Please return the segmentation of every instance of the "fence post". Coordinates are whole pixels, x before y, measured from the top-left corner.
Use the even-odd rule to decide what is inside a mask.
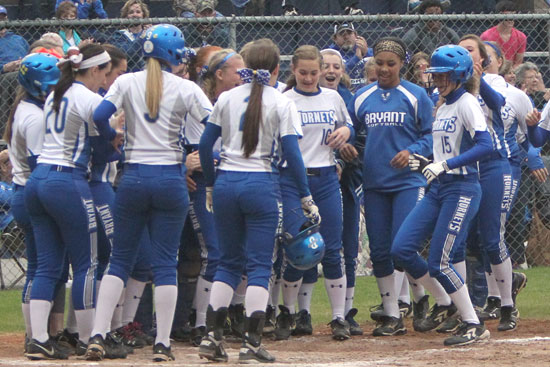
[[[236,50],[237,50],[236,33],[237,24],[236,22],[233,22],[229,23],[229,38],[230,36],[229,48]]]

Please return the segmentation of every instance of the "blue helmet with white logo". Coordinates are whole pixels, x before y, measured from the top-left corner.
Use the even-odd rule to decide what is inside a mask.
[[[325,243],[323,238],[319,232],[320,225],[308,222],[302,227],[303,229],[294,238],[287,233],[283,242],[283,247],[287,261],[294,267],[299,270],[307,270],[317,265],[323,258],[325,251]]]
[[[184,61],[185,55],[185,42],[183,34],[178,28],[173,25],[167,24],[159,24],[148,29],[142,37],[143,41],[142,48],[145,57],[153,57],[164,61],[172,65],[179,65]]]
[[[438,48],[431,55],[430,67],[426,71],[426,73],[445,73],[449,72],[451,80],[456,82],[463,83],[470,79],[473,74],[473,61],[468,50],[458,45],[446,45]]]
[[[18,73],[18,81],[23,88],[31,95],[34,97],[41,98],[46,97],[53,86],[57,83],[60,76],[60,71],[57,66],[58,58],[50,54],[44,53],[34,53],[26,56],[21,62]]]

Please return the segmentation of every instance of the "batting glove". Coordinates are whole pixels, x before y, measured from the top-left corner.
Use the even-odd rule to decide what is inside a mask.
[[[206,187],[206,208],[208,212],[213,213],[213,198],[212,200],[213,187]]]
[[[431,163],[431,161],[427,158],[419,154],[414,153],[416,154],[410,154],[409,157],[409,167],[411,171],[418,171],[422,172],[425,167]]]
[[[427,181],[428,185],[429,184],[436,178],[444,172],[448,171],[449,169],[445,160],[440,162],[428,164],[422,171],[422,174],[426,177]]]
[[[301,206],[305,216],[311,221],[315,223],[319,223],[321,222],[321,218],[319,214],[319,210],[314,201],[313,200],[311,195],[301,198]]]

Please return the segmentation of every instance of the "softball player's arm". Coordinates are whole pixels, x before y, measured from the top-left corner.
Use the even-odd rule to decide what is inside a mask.
[[[335,111],[337,119],[336,126],[337,129],[341,127],[347,127],[350,131],[350,135],[346,142],[353,142],[355,139],[355,132],[351,118],[347,110],[346,104],[341,96],[337,93],[334,94],[339,98],[334,97],[336,101],[335,106],[336,111]]]
[[[208,122],[199,142],[199,156],[202,169],[206,184],[207,187],[211,187],[214,185],[215,177],[215,172],[213,156],[213,148],[216,141],[221,135],[222,130],[221,125],[221,118],[229,118],[229,113],[223,113],[225,104],[226,96],[222,94],[218,100],[209,117],[207,115]]]
[[[407,151],[411,154],[419,154],[425,157],[431,156],[433,151],[433,139],[432,135],[433,111],[434,106],[432,101],[423,89],[419,94],[418,104],[417,119],[416,123],[419,129],[420,138],[406,148]]]
[[[32,172],[36,166],[36,162],[42,150],[42,145],[43,145],[45,129],[44,128],[44,118],[43,114],[33,114],[28,116],[28,121],[26,121],[25,126],[24,132],[26,141],[27,157],[27,161]]]
[[[213,107],[210,101],[199,86],[193,82],[189,82],[189,88],[191,88],[190,96],[188,90],[186,93],[186,98],[182,99],[188,104],[186,106],[188,114],[196,120],[204,124],[208,121],[208,117],[213,110]]]
[[[120,76],[116,79],[99,105],[93,112],[93,120],[100,135],[109,141],[112,141],[117,136],[117,132],[110,126],[109,121],[111,117],[122,105],[126,91],[126,90],[130,84],[125,81],[134,75],[129,74]]]
[[[505,105],[505,99],[503,95],[494,89],[482,78],[480,80],[480,92],[479,90],[480,95],[483,99],[487,106],[492,110],[496,111],[500,111],[500,108]]]
[[[538,112],[535,108],[529,115],[527,119],[528,129],[528,136],[531,143],[534,147],[541,147],[550,137],[550,103],[545,105],[542,113]]]

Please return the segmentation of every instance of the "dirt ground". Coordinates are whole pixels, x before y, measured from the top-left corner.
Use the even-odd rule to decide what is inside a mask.
[[[272,366],[317,366],[330,367],[405,366],[458,366],[462,367],[505,366],[550,366],[550,322],[537,320],[521,320],[518,330],[506,333],[498,332],[496,320],[487,324],[491,332],[491,341],[463,347],[448,348],[443,346],[444,335],[434,332],[423,334],[414,332],[408,320],[408,332],[405,336],[373,338],[370,334],[375,324],[364,324],[365,336],[354,337],[350,340],[339,342],[331,340],[329,327],[317,328],[312,336],[293,338],[287,341],[273,341],[265,339],[265,347],[276,356],[277,360]],[[138,350],[126,359],[113,361],[107,360],[97,363],[91,363],[71,357],[69,361],[30,361],[23,357],[22,347],[24,336],[20,334],[2,334],[0,338],[0,366],[50,365],[55,366],[79,365],[124,366],[142,366],[151,364],[152,351],[150,347]],[[168,362],[170,366],[203,366],[216,364],[199,359],[197,349],[185,343],[173,343],[172,348],[176,357],[176,362]],[[239,343],[227,343],[230,362],[221,366],[237,366]]]

